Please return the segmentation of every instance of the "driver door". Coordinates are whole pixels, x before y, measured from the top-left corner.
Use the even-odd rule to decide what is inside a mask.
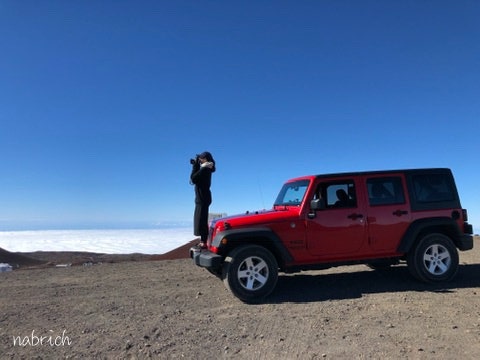
[[[365,211],[362,207],[363,202],[358,199],[359,193],[358,189],[360,184],[354,179],[345,179],[328,182],[322,182],[317,186],[316,197],[322,197],[323,209],[317,211],[308,217],[306,229],[307,248],[310,254],[327,259],[329,258],[333,259],[350,254],[357,254],[365,243],[366,237]]]

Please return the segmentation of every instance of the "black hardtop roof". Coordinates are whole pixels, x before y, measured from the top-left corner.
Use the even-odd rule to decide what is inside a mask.
[[[385,170],[365,171],[355,172],[333,173],[327,174],[323,174],[313,175],[317,178],[343,177],[356,176],[376,175],[400,173],[410,174],[433,173],[445,173],[452,174],[451,169],[447,168],[417,168],[413,169],[407,169]]]

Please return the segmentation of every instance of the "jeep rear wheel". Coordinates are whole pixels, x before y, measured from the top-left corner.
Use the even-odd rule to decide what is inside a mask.
[[[278,265],[276,259],[268,250],[263,247],[255,245],[248,245],[234,249],[225,260],[222,277],[226,286],[236,297],[245,302],[257,302],[272,292],[276,285],[278,277]]]
[[[451,239],[442,234],[434,233],[426,236],[419,241],[414,248],[412,248],[407,257],[407,261],[408,267],[412,275],[418,279],[425,282],[438,282],[451,280],[455,275],[458,269],[459,258],[457,250]]]

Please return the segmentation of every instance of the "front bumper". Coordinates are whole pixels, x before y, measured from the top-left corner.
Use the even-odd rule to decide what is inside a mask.
[[[190,257],[194,260],[195,265],[211,269],[215,269],[221,266],[223,262],[223,257],[219,255],[213,253],[207,250],[201,250],[196,247],[192,247],[189,252],[190,252]]]

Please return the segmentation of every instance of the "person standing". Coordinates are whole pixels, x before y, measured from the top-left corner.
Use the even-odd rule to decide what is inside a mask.
[[[211,153],[206,151],[198,155],[196,159],[192,159],[192,171],[190,177],[191,182],[195,187],[195,199],[194,222],[194,236],[200,236],[200,242],[197,247],[203,248],[207,248],[207,240],[209,231],[208,226],[208,221],[209,207],[212,202],[211,189],[210,191],[212,173],[216,171],[215,162]]]

